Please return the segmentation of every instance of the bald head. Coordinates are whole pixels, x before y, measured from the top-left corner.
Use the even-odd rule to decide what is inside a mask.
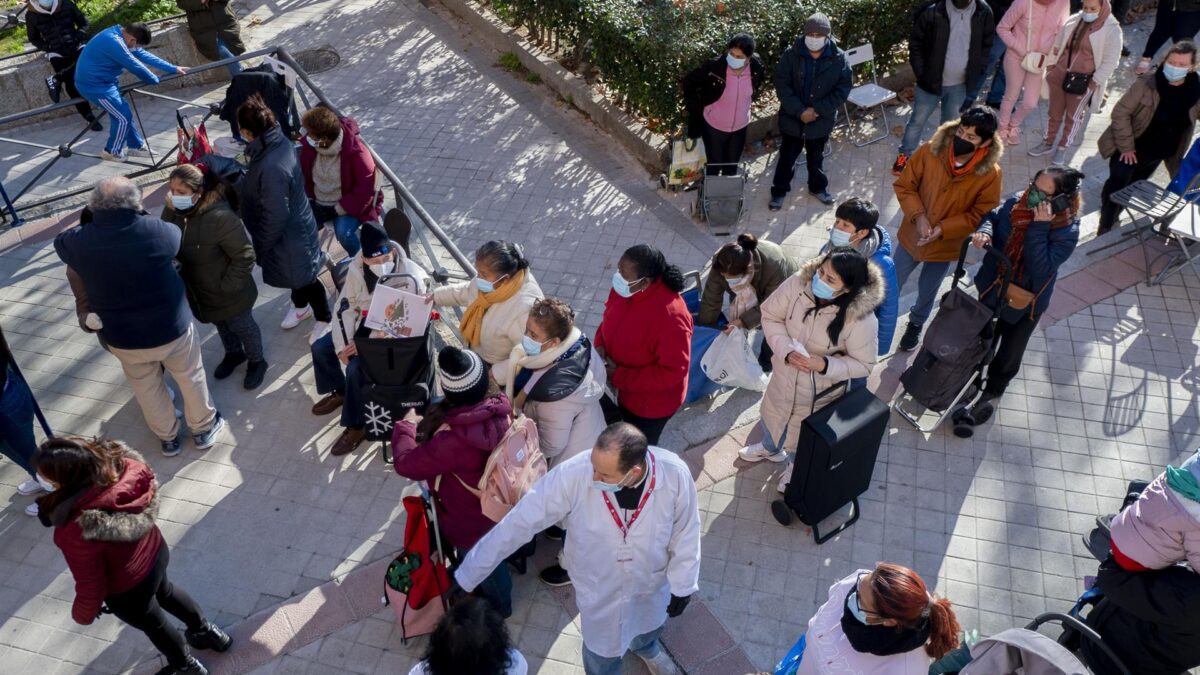
[[[614,453],[618,455],[617,466],[622,472],[644,463],[648,444],[645,435],[633,425],[623,422],[617,422],[607,427],[598,437],[593,452],[608,453]]]
[[[127,178],[120,176],[105,178],[98,182],[91,194],[89,200],[89,205],[92,210],[127,209],[138,211],[142,210],[142,197],[140,188]]]

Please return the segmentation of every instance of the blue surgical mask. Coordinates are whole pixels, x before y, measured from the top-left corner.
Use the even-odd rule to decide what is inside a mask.
[[[835,297],[836,291],[823,280],[818,274],[814,274],[812,278],[812,291],[815,297],[821,300],[831,300]]]
[[[527,356],[535,356],[541,353],[542,347],[545,343],[538,343],[527,335],[523,335],[522,338],[522,346]]]
[[[805,45],[810,51],[815,52],[821,51],[826,48],[827,41],[827,37],[814,37],[806,36],[804,39]]]
[[[867,619],[867,614],[860,608],[857,589],[850,591],[847,600],[847,607],[854,618],[864,625],[869,625]]]
[[[487,280],[481,277],[475,277],[474,282],[479,291],[485,293],[490,293],[495,291],[495,283],[501,281],[509,275],[505,275],[497,279],[496,282]]]
[[[191,195],[185,196],[171,194],[170,198],[173,208],[180,211],[191,209],[195,204]]]
[[[1174,82],[1183,79],[1187,75],[1190,70],[1189,68],[1175,66],[1168,64],[1163,64],[1162,69],[1163,74],[1169,82]]]
[[[624,483],[630,472],[626,472],[626,474],[622,476],[621,480],[614,484],[610,484],[599,480],[594,480],[593,484],[595,488],[604,492],[615,493],[624,488]]]
[[[734,57],[730,54],[726,54],[726,59],[727,63],[731,68],[738,69],[742,68],[746,65],[747,59],[743,58],[738,58]]]
[[[1091,23],[1097,20],[1099,16],[1099,12],[1082,12],[1081,17],[1082,21],[1086,23]]]
[[[612,285],[615,292],[622,297],[627,298],[631,297],[635,293],[631,290],[632,285],[636,284],[642,280],[640,277],[632,282],[628,282],[621,276],[620,272],[614,272],[613,276]]]
[[[830,242],[833,247],[843,247],[851,245],[851,234],[839,229],[835,228],[831,230],[830,237]]]
[[[45,9],[50,9],[53,5],[55,0],[38,0],[38,4]]]

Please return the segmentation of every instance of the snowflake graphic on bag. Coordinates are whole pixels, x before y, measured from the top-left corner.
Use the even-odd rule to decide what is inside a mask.
[[[392,414],[389,409],[372,401],[368,401],[365,408],[367,428],[369,437],[374,438],[385,438],[389,437],[393,424]]]

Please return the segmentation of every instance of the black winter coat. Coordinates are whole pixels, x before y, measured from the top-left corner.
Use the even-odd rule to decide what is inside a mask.
[[[944,0],[935,0],[918,8],[915,14],[909,41],[909,58],[918,86],[929,93],[940,95],[942,91],[942,80],[950,30],[949,16]],[[975,0],[975,7],[971,20],[971,34],[966,73],[966,89],[970,91],[974,89],[982,76],[993,41],[996,37],[995,18],[989,5],[983,0]]]
[[[317,236],[317,225],[304,190],[304,180],[292,145],[277,125],[249,143],[246,148],[249,165],[246,176],[239,185],[240,210],[243,222],[251,237],[258,264],[262,267],[264,283],[277,288],[298,289],[311,283],[319,272],[320,251]]]
[[[722,95],[726,86],[726,73],[727,65],[725,53],[706,62],[690,72],[682,79],[681,86],[688,118],[687,134],[688,138],[700,138],[706,123],[703,116],[704,108],[716,102]],[[758,54],[753,54],[749,60],[753,99],[759,96],[765,75],[765,69]]]
[[[1200,575],[1181,567],[1139,572],[1124,571],[1110,558],[1100,565],[1096,583],[1105,596],[1088,616],[1086,623],[1100,634],[1103,641],[1123,662],[1129,671],[1141,675],[1180,675],[1189,669],[1200,666]],[[1117,671],[1099,650],[1084,639],[1081,649],[1086,662],[1096,675],[1118,675]]]
[[[217,45],[218,37],[232,54],[239,55],[245,53],[245,47],[240,35],[240,27],[235,13],[227,0],[176,0],[177,6],[186,13],[189,32],[199,52],[210,61],[220,60]]]
[[[72,56],[88,39],[87,30],[89,26],[88,20],[77,6],[70,0],[60,0],[57,9],[51,14],[46,14],[31,7],[25,14],[28,41],[40,51],[57,53],[63,56]]]
[[[245,71],[234,77],[226,91],[225,98],[219,117],[230,124],[233,133],[238,133],[237,110],[240,105],[255,94],[260,94],[280,125],[284,134],[291,139],[298,131],[300,126],[299,117],[292,94],[283,77],[274,73],[270,65],[265,64]]]
[[[252,275],[255,259],[254,249],[245,228],[226,200],[213,193],[207,193],[195,207],[185,212],[176,210],[168,200],[161,218],[180,227],[182,238],[178,258],[189,304],[196,319],[206,323],[228,320],[251,309],[257,297],[257,289]]]
[[[852,88],[852,74],[844,53],[831,38],[814,65],[813,80],[810,84],[809,104],[804,103],[806,62],[811,56],[802,36],[790,47],[784,51],[776,68],[775,83],[780,105],[778,120],[780,133],[792,136],[804,136],[811,139],[827,137],[832,132],[838,111],[843,107]],[[818,116],[814,121],[804,124],[799,117],[809,106],[813,107]]]

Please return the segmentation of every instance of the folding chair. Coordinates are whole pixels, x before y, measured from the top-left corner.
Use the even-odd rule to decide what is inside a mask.
[[[1116,241],[1088,252],[1089,256],[1122,243],[1129,237],[1135,237],[1142,247],[1147,283],[1153,285],[1154,281],[1151,272],[1151,263],[1146,245],[1160,234],[1154,231],[1160,225],[1164,226],[1162,235],[1170,236],[1169,225],[1189,203],[1200,198],[1200,172],[1190,181],[1182,196],[1146,180],[1139,180],[1115,193],[1109,199],[1127,213],[1136,227],[1122,233],[1122,237]],[[1186,254],[1186,243],[1180,243]]]
[[[1159,271],[1150,285],[1161,284],[1166,278],[1190,265],[1200,276],[1200,208],[1194,203],[1189,203],[1182,212],[1168,224],[1168,240],[1177,243],[1179,250],[1169,253],[1170,257],[1163,269]]]
[[[872,82],[852,88],[844,107],[847,124],[852,127],[848,104],[852,103],[863,109],[879,107],[883,116],[883,129],[882,134],[860,143],[853,141],[853,129],[850,130],[851,139],[856,147],[863,147],[887,138],[889,134],[889,123],[885,103],[896,99],[897,93],[878,85],[876,68],[873,59],[873,48],[870,42],[846,51],[846,57],[853,74],[854,68],[862,64],[869,64]]]

